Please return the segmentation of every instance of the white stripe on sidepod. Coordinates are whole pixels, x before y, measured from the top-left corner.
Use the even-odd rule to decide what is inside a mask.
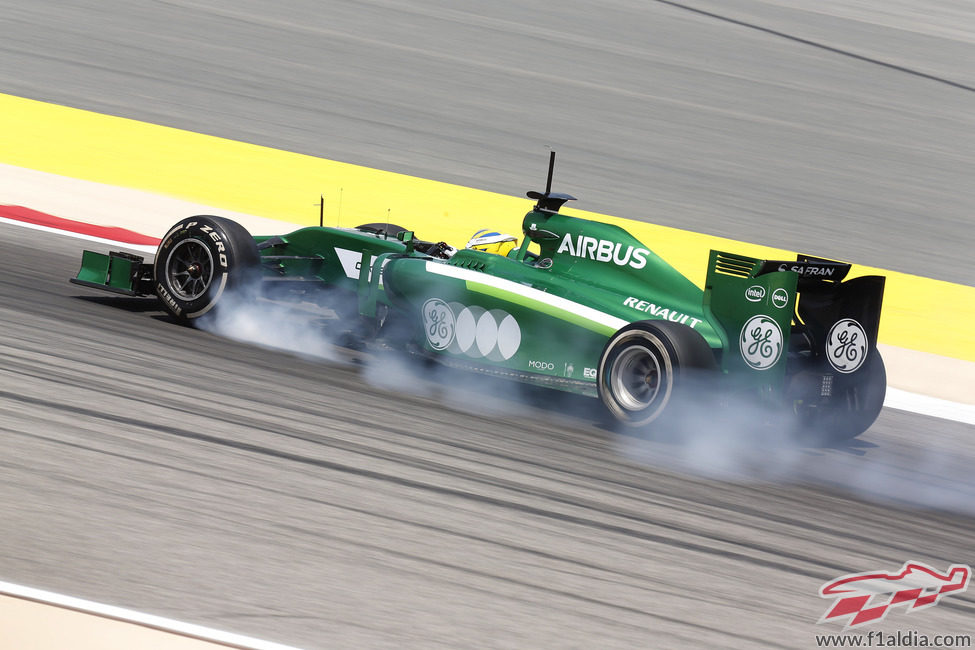
[[[426,264],[426,270],[435,274],[486,285],[501,290],[510,292],[564,311],[616,330],[628,324],[628,321],[609,315],[582,304],[505,279],[495,277],[488,274],[429,261]]]

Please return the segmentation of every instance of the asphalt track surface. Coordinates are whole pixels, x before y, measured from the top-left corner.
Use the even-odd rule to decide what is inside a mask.
[[[975,199],[975,14],[961,0],[858,2],[832,0],[814,3],[757,1],[471,2],[376,0],[364,2],[181,0],[149,2],[1,2],[0,90],[7,93],[512,195],[542,186],[548,146],[561,153],[556,187],[580,197],[579,208],[853,261],[971,285],[975,283],[971,208]],[[488,226],[471,214],[471,232]]]
[[[971,564],[974,427],[890,410],[857,443],[837,449],[797,448],[743,431],[724,437],[697,428],[670,439],[649,440],[607,432],[560,404],[524,404],[496,385],[456,385],[453,377],[430,380],[396,364],[299,358],[179,327],[146,301],[98,298],[64,281],[77,270],[80,242],[3,225],[0,229],[0,410],[4,444],[0,462],[0,575],[7,580],[301,646],[420,647],[811,647],[826,602],[816,596],[820,584],[847,572],[898,568],[905,560]],[[548,144],[566,153],[559,186],[588,199],[585,207],[781,245],[814,244],[820,252],[972,284],[966,229],[972,172],[971,51],[957,28],[965,15],[914,17],[924,30],[899,33],[894,48],[888,27],[823,14],[801,16],[782,5],[735,4],[736,19],[785,33],[807,28],[894,68],[663,3],[611,7],[471,5],[471,13],[416,4],[294,5],[99,4],[66,6],[42,3],[4,7],[0,90],[35,98],[506,192],[536,177]],[[967,633],[975,602],[967,593],[908,619],[892,613],[885,628]],[[903,21],[892,3],[887,23]]]
[[[0,377],[4,453],[0,461],[0,574],[12,581],[281,642],[321,647],[810,647],[826,604],[816,594],[821,583],[852,571],[897,568],[909,558],[939,566],[970,561],[975,427],[888,410],[858,442],[838,448],[798,448],[722,422],[718,434],[703,426],[653,439],[614,434],[548,395],[525,403],[494,384],[463,382],[460,376],[429,376],[389,360],[306,359],[221,338],[172,323],[153,300],[101,297],[69,283],[83,241],[0,225],[0,324],[3,332]],[[929,633],[966,632],[975,603],[967,593],[909,620],[912,627]]]

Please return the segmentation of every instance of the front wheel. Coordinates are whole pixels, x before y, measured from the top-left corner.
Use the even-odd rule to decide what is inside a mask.
[[[200,215],[185,219],[171,228],[163,238],[158,248],[154,264],[155,290],[167,311],[181,321],[190,321],[210,312],[228,293],[246,288],[250,283],[258,279],[260,256],[255,241],[243,226],[231,220],[214,216]]]
[[[614,334],[604,348],[597,370],[597,381],[599,396],[607,410],[614,419],[624,424],[635,427],[647,425],[658,418],[682,396],[687,396],[693,379],[708,376],[715,366],[714,356],[702,336],[687,326],[667,321],[641,321],[625,326]]]

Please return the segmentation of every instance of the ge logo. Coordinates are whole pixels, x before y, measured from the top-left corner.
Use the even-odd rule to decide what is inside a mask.
[[[829,362],[839,373],[852,373],[861,367],[867,357],[868,342],[866,334],[862,326],[856,321],[852,319],[843,319],[835,323],[830,330],[826,342],[826,355]]]
[[[454,315],[448,304],[438,298],[433,298],[426,301],[422,308],[422,316],[426,338],[432,348],[438,350],[442,350],[448,347],[454,339],[455,327]]]
[[[749,319],[742,328],[739,340],[740,353],[744,361],[752,368],[758,370],[765,370],[774,366],[782,354],[783,342],[783,335],[777,322],[765,315],[756,315]]]

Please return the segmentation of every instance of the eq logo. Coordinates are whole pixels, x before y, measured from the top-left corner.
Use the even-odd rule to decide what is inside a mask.
[[[422,308],[422,314],[426,338],[432,348],[436,350],[442,350],[448,347],[455,337],[455,320],[453,312],[448,304],[441,300],[434,298],[426,301]]]
[[[946,572],[942,573],[921,562],[906,562],[899,571],[892,573],[878,571],[849,574],[823,584],[819,591],[820,597],[836,600],[817,622],[844,622],[847,629],[882,621],[893,607],[904,606],[908,613],[936,605],[942,597],[959,594],[967,590],[972,570],[969,565],[951,565]]]
[[[743,325],[739,338],[739,345],[741,356],[750,367],[756,370],[765,370],[774,366],[782,354],[783,342],[782,330],[776,321],[766,315],[756,315],[751,318]]]
[[[839,373],[851,373],[860,368],[866,359],[868,347],[868,341],[864,328],[854,319],[843,319],[835,323],[829,331],[826,342],[826,355],[829,362]]]
[[[468,306],[455,302],[448,303],[438,298],[431,298],[424,303],[422,310],[425,336],[431,348],[469,357],[497,362],[506,361],[516,354],[521,345],[521,331],[517,320],[510,314],[502,310],[487,310],[478,306]]]

